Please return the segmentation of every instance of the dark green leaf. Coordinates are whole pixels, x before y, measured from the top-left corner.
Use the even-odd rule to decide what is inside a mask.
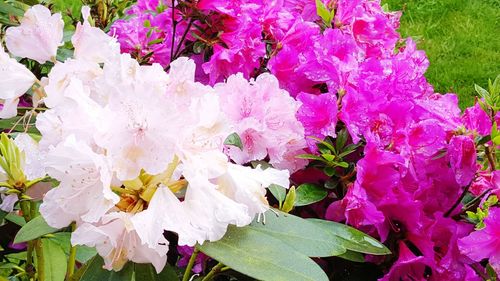
[[[296,195],[295,206],[303,206],[318,202],[322,200],[326,197],[328,193],[325,189],[314,184],[307,183],[299,186],[296,191]]]
[[[345,247],[346,249],[357,252],[375,255],[382,255],[391,254],[390,250],[377,240],[356,229],[340,223],[318,219],[307,219],[312,222],[321,227],[326,231],[327,231],[333,236],[340,239],[342,241],[341,245]]]
[[[327,176],[331,177],[335,175],[336,173],[336,172],[335,168],[331,167],[324,167],[323,171]]]
[[[360,253],[348,250],[343,254],[342,254],[337,257],[343,258],[343,259],[355,262],[359,262],[361,263],[365,261],[364,256]]]
[[[336,142],[336,146],[338,151],[342,151],[341,150],[345,145],[347,141],[348,136],[347,131],[346,129],[342,129],[337,135]]]
[[[21,228],[14,239],[14,243],[19,243],[28,241],[33,240],[37,238],[46,234],[52,233],[58,230],[49,226],[43,218],[42,216],[38,216],[33,219]]]
[[[173,268],[167,264],[161,273],[157,274],[155,268],[150,264],[134,264],[135,278],[136,281],[175,281],[180,279],[177,274]]]
[[[281,209],[283,211],[287,213],[291,211],[293,208],[295,203],[296,195],[296,190],[294,186],[292,186],[289,190],[285,198],[285,200]]]
[[[242,227],[240,228],[230,225],[226,234],[221,240],[214,242],[206,242],[198,248],[204,253],[237,271],[257,279],[265,281],[290,281],[288,280],[301,281],[305,280],[312,281],[326,281],[329,279],[319,266],[308,257],[292,248],[278,239],[248,227]]]
[[[64,252],[60,246],[55,242],[49,239],[43,239],[41,240],[44,256],[45,280],[56,281],[64,281],[67,267],[66,256]]]
[[[268,187],[269,190],[278,201],[279,205],[281,206],[284,201],[286,197],[286,189],[280,185],[272,184]]]
[[[75,274],[75,278],[72,278],[72,280],[87,281],[133,281],[134,269],[134,264],[130,262],[125,265],[124,268],[117,272],[113,271],[109,271],[103,268],[104,261],[101,257],[97,255],[88,262],[85,267],[80,270]],[[143,281],[149,281],[148,279]]]
[[[25,219],[23,217],[13,213],[10,213],[6,215],[4,219],[14,223],[20,226],[24,226],[26,223]]]
[[[326,160],[321,157],[313,154],[299,154],[301,155],[296,155],[295,157],[300,159],[315,160],[321,161],[323,162]]]
[[[49,238],[59,244],[68,257],[70,252],[71,246],[70,241],[71,233],[67,232],[60,232],[55,234]],[[97,254],[97,251],[93,248],[80,245],[76,245],[76,260],[81,263],[85,263]]]
[[[261,223],[255,221],[248,227],[276,238],[287,244],[296,250],[310,257],[324,257],[340,255],[346,252],[346,248],[339,245],[339,240],[334,238],[327,232],[309,221],[293,215],[278,211],[275,214],[272,210],[265,213],[265,224]]]
[[[0,224],[2,224],[3,220],[6,216],[8,213],[2,210],[0,210]]]
[[[0,13],[8,15],[12,15],[16,16],[21,17],[24,15],[24,10],[21,9],[10,4],[4,3],[3,0],[1,4],[0,2]]]
[[[238,147],[241,150],[243,150],[243,145],[240,136],[236,133],[232,133],[232,134],[228,136],[224,142],[225,145],[229,145]]]

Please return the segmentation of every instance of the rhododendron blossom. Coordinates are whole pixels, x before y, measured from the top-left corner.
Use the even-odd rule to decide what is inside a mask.
[[[59,13],[51,15],[50,10],[41,5],[35,5],[26,12],[19,26],[8,28],[6,32],[6,43],[7,47],[12,54],[19,57],[26,57],[37,61],[42,64],[48,61],[55,61],[58,47],[62,45],[64,21]]]
[[[400,12],[388,12],[379,0],[284,0],[186,1],[140,0],[135,3],[96,3],[81,9],[82,21],[74,17],[76,7],[54,14],[41,4],[30,7],[19,21],[6,29],[5,40],[10,56],[0,45],[0,118],[9,118],[0,139],[0,209],[10,213],[6,220],[23,225],[14,241],[26,242],[26,270],[0,261],[0,267],[33,280],[44,280],[40,254],[46,247],[57,249],[62,259],[68,257],[67,279],[75,278],[74,269],[87,268],[131,272],[130,278],[173,270],[165,266],[186,267],[182,280],[193,280],[192,271],[211,281],[218,273],[236,281],[242,274],[259,280],[351,278],[363,280],[478,280],[500,274],[500,220],[499,123],[500,77],[486,89],[475,87],[482,97],[462,111],[455,93],[438,94],[424,76],[430,62],[412,38],[402,38],[398,32]],[[92,247],[102,259],[78,260],[76,245]],[[56,239],[71,231],[71,249],[68,256],[64,243]],[[45,224],[32,240],[25,238],[31,226]],[[68,25],[64,32],[72,38],[63,38],[63,18]]]

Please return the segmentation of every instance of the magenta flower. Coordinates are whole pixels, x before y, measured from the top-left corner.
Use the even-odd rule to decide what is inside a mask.
[[[461,186],[465,186],[469,184],[472,180],[476,172],[477,168],[476,151],[474,141],[470,137],[466,136],[454,136],[450,141],[448,148],[448,158],[450,162],[451,167],[454,172],[457,183]]]
[[[473,232],[468,236],[459,240],[459,248],[462,254],[477,262],[479,262],[485,259],[489,259],[489,263],[497,273],[500,273],[500,208],[491,207],[489,211],[488,217],[484,219],[485,226],[483,229]]]
[[[490,118],[487,114],[481,107],[478,102],[475,105],[466,109],[462,117],[462,121],[467,129],[474,131],[478,134],[482,136],[489,135],[491,132],[492,123]]]
[[[335,129],[337,121],[337,100],[335,95],[331,94],[314,95],[305,93],[300,93],[296,99],[302,103],[297,113],[297,119],[304,125],[306,140],[310,148],[313,152],[317,149],[315,145],[316,141],[306,137],[311,136],[322,139],[327,136],[336,137]]]

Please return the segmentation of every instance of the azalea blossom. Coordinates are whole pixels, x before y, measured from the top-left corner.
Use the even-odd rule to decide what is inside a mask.
[[[3,101],[2,107],[0,113],[0,118],[10,118],[17,115],[17,106],[19,102],[19,98],[30,89],[37,79],[25,66],[19,63],[14,59],[9,57],[9,56],[4,50],[2,46],[0,46],[0,97]]]
[[[42,64],[48,61],[55,61],[58,47],[62,45],[64,23],[61,14],[57,13],[52,15],[49,9],[42,5],[35,5],[27,10],[19,26],[11,27],[6,30],[6,44],[8,49],[14,56],[30,58]]]

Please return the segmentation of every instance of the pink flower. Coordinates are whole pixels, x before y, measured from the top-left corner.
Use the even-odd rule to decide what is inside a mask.
[[[467,129],[474,131],[482,136],[489,135],[491,132],[492,123],[490,118],[477,102],[475,105],[466,109],[462,117],[462,121]]]
[[[454,136],[450,141],[448,148],[448,158],[450,162],[451,167],[454,172],[457,183],[461,186],[465,186],[469,184],[473,178],[476,172],[477,168],[476,151],[474,141],[470,137],[466,136]]]
[[[194,251],[194,247],[184,246],[177,246],[178,251],[181,256],[177,264],[180,267],[186,267]],[[192,269],[192,272],[196,273],[200,273],[203,271],[203,267],[204,263],[210,258],[200,251],[196,257],[195,262],[195,263]]]
[[[337,112],[338,112],[336,95],[328,94],[314,95],[301,92],[296,99],[302,103],[297,113],[297,119],[304,125],[306,140],[310,148],[313,152],[317,149],[315,145],[316,141],[306,137],[311,136],[322,139],[327,136],[336,137],[335,129],[337,121]]]
[[[418,256],[413,253],[402,240],[399,244],[399,255],[398,259],[395,264],[392,265],[388,274],[387,274],[382,278],[378,281],[394,281],[419,280],[417,281],[425,280],[429,278],[431,273],[434,266],[433,260],[428,257],[424,256]]]
[[[241,164],[256,160],[262,160],[268,155],[273,166],[277,168],[284,168],[294,171],[304,167],[308,162],[294,157],[303,153],[303,149],[306,145],[304,138],[304,129],[295,116],[300,104],[288,95],[286,91],[279,88],[278,80],[272,75],[266,73],[261,75],[254,80],[248,81],[240,74],[230,76],[226,83],[216,84],[215,89],[220,94],[221,108],[233,123],[234,130],[241,138],[243,145],[243,150],[233,146],[227,146],[227,153],[235,162]]]
[[[473,232],[468,236],[459,240],[459,248],[462,254],[477,262],[479,262],[485,259],[489,259],[489,263],[497,273],[500,273],[500,208],[491,207],[489,211],[488,217],[484,219],[485,226],[483,229]]]

